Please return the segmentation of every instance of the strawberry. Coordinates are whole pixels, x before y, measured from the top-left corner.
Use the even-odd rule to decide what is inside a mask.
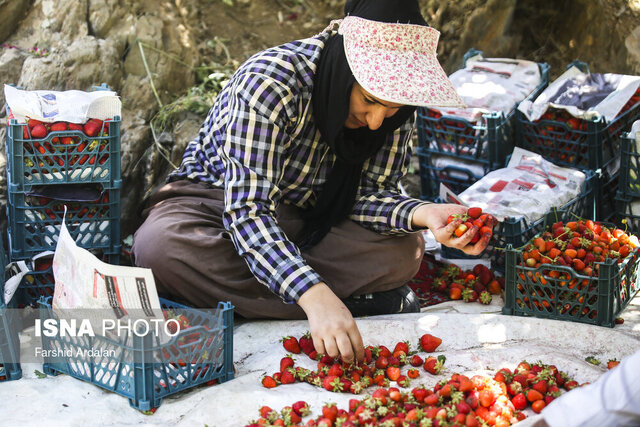
[[[287,355],[280,360],[280,372],[284,372],[287,368],[294,367],[294,361],[291,355]]]
[[[47,136],[48,132],[44,125],[40,124],[36,124],[31,131],[31,136],[38,139],[43,138]]]
[[[91,121],[86,122],[83,127],[84,133],[88,136],[93,137],[97,136],[100,131],[101,126],[99,125],[94,121],[89,120]]]
[[[413,355],[409,361],[410,364],[415,367],[423,365],[424,361],[420,356],[416,354],[417,355]]]
[[[393,381],[397,381],[401,374],[400,368],[393,366],[389,366],[386,370],[386,375],[389,380]]]
[[[543,395],[547,393],[548,388],[548,384],[547,382],[543,380],[536,381],[538,382],[533,383],[532,388],[537,391],[541,393]]]
[[[323,417],[328,419],[333,423],[335,422],[338,415],[338,409],[335,403],[326,403],[322,408],[322,415]]]
[[[301,353],[301,349],[297,339],[294,337],[290,336],[286,336],[279,340],[283,343],[283,347],[289,352],[295,354],[299,354]]]
[[[307,415],[311,414],[311,411],[308,404],[304,401],[298,401],[292,404],[292,409],[295,413],[301,417],[307,416]]]
[[[277,386],[277,383],[275,379],[271,376],[264,376],[262,379],[262,385],[266,388],[273,388]]]
[[[404,341],[402,342],[398,342],[394,348],[393,354],[395,355],[397,351],[398,352],[402,352],[406,355],[409,354],[409,347],[408,342]]]
[[[620,362],[616,359],[612,359],[607,362],[607,367],[608,369],[612,369],[620,364]]]
[[[482,214],[482,209],[478,207],[469,207],[467,211],[467,215],[473,219],[475,219],[479,218]]]
[[[322,383],[323,388],[329,391],[335,392],[339,392],[343,391],[343,388],[342,383],[339,377],[327,375],[323,378]]]
[[[422,349],[422,350],[428,353],[434,352],[439,346],[442,342],[442,339],[434,336],[430,334],[425,334],[420,338],[419,345]]]
[[[281,384],[291,384],[295,382],[295,374],[294,376],[295,371],[290,368],[287,368],[287,369],[281,372],[281,376],[280,380]]]
[[[66,122],[55,122],[57,123],[53,123],[50,128],[51,131],[66,131],[68,128],[68,126]]]
[[[526,393],[526,397],[529,402],[535,402],[535,401],[543,399],[543,395],[538,391],[534,389],[529,389]]]
[[[344,371],[340,363],[333,363],[330,367],[328,371],[327,375],[331,376],[342,377],[344,373]]]
[[[311,336],[308,332],[303,335],[303,336],[299,338],[298,342],[301,349],[305,354],[310,355],[315,349]]]
[[[83,126],[81,124],[73,123],[68,123],[68,128],[69,130],[82,131],[84,130]]]
[[[539,413],[543,410],[546,405],[544,400],[542,399],[538,400],[537,400],[532,403],[532,409],[535,413]]]
[[[527,407],[528,403],[526,398],[524,394],[523,393],[519,393],[512,397],[511,401],[513,404],[515,409],[518,410],[523,410]]]
[[[444,362],[445,360],[444,356],[440,356],[437,358],[433,356],[429,356],[425,361],[423,368],[424,370],[433,375],[439,374],[444,368]]]
[[[262,406],[259,410],[260,416],[266,420],[271,419],[272,417],[274,418],[278,415],[276,414],[278,413],[268,406],[264,405],[266,406]]]

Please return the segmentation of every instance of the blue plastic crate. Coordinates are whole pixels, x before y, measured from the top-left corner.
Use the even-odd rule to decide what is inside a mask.
[[[54,296],[55,281],[52,268],[53,255],[45,257],[41,257],[33,262],[32,269],[24,275],[16,292],[12,300],[12,305],[18,308],[23,308],[27,306],[36,307],[40,298]],[[120,246],[115,246],[111,252],[91,251],[99,258],[105,262],[113,264],[117,264],[120,256],[121,250]]]
[[[532,238],[543,230],[545,217],[530,223],[523,217],[520,218],[507,218],[495,226],[493,236],[487,248],[480,256],[470,256],[459,250],[443,246],[441,251],[443,258],[456,259],[476,259],[485,258],[490,260],[493,269],[501,272],[505,272],[505,249],[509,244],[517,248],[522,246]],[[594,172],[587,172],[584,188],[580,195],[552,212],[556,212],[557,220],[567,221],[573,220],[577,217],[590,219],[594,219],[594,193],[597,177]]]
[[[44,372],[53,375],[63,373],[88,382],[128,398],[131,406],[143,411],[159,407],[163,398],[172,394],[190,389],[199,385],[210,384],[214,381],[223,382],[233,378],[233,306],[228,302],[219,304],[215,312],[210,313],[161,299],[163,307],[171,310],[177,315],[186,315],[192,327],[181,331],[168,342],[163,344],[154,336],[150,334],[140,337],[134,334],[113,339],[97,335],[93,337],[73,337],[67,336],[43,337],[43,349],[71,349],[70,357],[45,357]],[[50,306],[46,301],[40,300],[40,312],[42,321],[54,317]],[[105,356],[82,357],[88,349],[94,353],[104,350]],[[113,358],[111,349],[117,355]]]
[[[433,155],[441,155],[480,165],[486,173],[504,166],[508,155],[513,151],[515,132],[515,110],[517,106],[507,115],[501,112],[490,112],[483,115],[481,123],[473,123],[463,118],[450,115],[443,115],[432,109],[421,107],[417,109],[418,154],[421,158],[421,199],[434,201],[438,197],[440,181],[446,183],[448,177],[453,177],[448,181],[462,191],[479,179],[477,174],[462,165],[453,170],[449,168],[445,171],[437,170],[431,161]],[[548,63],[538,63],[542,82],[527,98],[532,99],[538,96],[548,84]],[[464,56],[463,67],[468,59],[477,55],[482,55],[481,51],[472,49]],[[468,179],[456,178],[461,175],[467,174]]]
[[[121,178],[120,161],[120,117],[116,115],[114,119],[103,122],[98,134],[94,136],[88,136],[81,130],[51,131],[43,138],[33,138],[27,124],[18,123],[15,119],[11,119],[7,127],[7,138],[6,142],[8,185],[9,191],[29,191],[31,186],[49,184],[94,183],[100,183],[107,187],[117,187]]]
[[[88,249],[107,251],[113,253],[116,246],[120,247],[120,188],[99,188],[88,200],[64,199],[49,193],[27,193],[20,191],[10,191],[7,208],[9,239],[10,260],[29,259],[41,252],[49,250],[54,251],[63,217],[68,230],[78,246]],[[63,186],[68,191],[70,187],[87,187],[83,185]],[[44,190],[50,190],[62,187],[47,186]],[[67,208],[66,217],[64,211],[65,205]],[[45,197],[39,194],[50,194]],[[115,259],[109,262],[116,263]]]
[[[523,262],[522,249],[509,247],[506,251],[505,292],[505,304],[502,310],[502,314],[537,317],[577,322],[609,327],[615,327],[615,320],[640,290],[640,248],[636,248],[620,263],[614,259],[608,259],[604,262],[594,264],[598,267],[598,276],[588,276],[579,273],[570,267],[552,264],[543,264],[538,267],[529,267]],[[548,230],[557,219],[557,215],[548,215],[541,230]]]
[[[19,322],[18,313],[15,309],[7,307],[4,300],[5,270],[6,260],[1,235],[0,236],[0,382],[20,379],[22,376],[21,366],[19,362],[20,356],[20,346],[18,336]]]

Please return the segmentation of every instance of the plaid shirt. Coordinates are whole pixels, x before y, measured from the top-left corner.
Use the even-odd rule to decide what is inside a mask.
[[[260,52],[249,59],[239,68],[217,98],[196,138],[188,144],[180,167],[169,176],[169,181],[187,179],[225,189],[224,227],[231,233],[233,243],[257,279],[288,303],[294,303],[311,286],[324,280],[304,261],[297,246],[289,240],[277,224],[275,213],[277,203],[287,203],[306,209],[314,203],[326,180],[336,157],[322,140],[313,119],[311,99],[314,75],[324,43],[330,35],[325,32],[314,37],[289,43]],[[365,163],[359,193],[351,216],[352,220],[371,230],[385,234],[403,234],[411,231],[410,220],[414,209],[423,202],[399,195],[398,183],[409,163],[411,134],[414,122],[410,120],[392,135],[378,154]]]

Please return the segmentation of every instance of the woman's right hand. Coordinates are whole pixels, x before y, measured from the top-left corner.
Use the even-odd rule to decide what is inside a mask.
[[[305,292],[298,300],[298,304],[306,313],[309,323],[310,331],[316,351],[334,357],[339,357],[345,362],[362,362],[364,358],[364,347],[361,335],[351,313],[343,303],[325,283],[318,283]]]

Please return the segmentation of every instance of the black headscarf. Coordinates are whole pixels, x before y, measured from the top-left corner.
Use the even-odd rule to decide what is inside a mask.
[[[344,124],[348,117],[351,92],[355,79],[349,67],[343,45],[343,36],[335,35],[328,40],[323,49],[315,77],[312,97],[313,115],[323,140],[331,149],[336,156],[336,161],[313,208],[304,214],[305,225],[298,245],[303,249],[309,248],[320,242],[333,226],[345,219],[353,208],[365,161],[377,153],[384,144],[388,135],[405,123],[414,112],[416,107],[408,106],[401,107],[391,118],[386,118],[377,130],[371,130],[367,127],[352,129],[345,128]],[[426,25],[416,0],[348,0],[345,6],[345,15],[357,16],[366,19],[382,22]]]

